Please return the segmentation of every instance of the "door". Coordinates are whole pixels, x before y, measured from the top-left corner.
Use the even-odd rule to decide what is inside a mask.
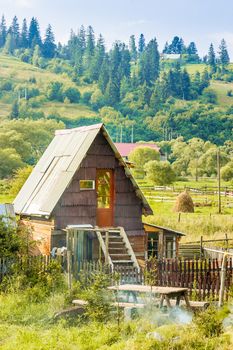
[[[113,226],[113,216],[114,194],[114,187],[113,170],[107,169],[97,169],[96,178],[97,205],[97,211],[96,220],[97,226],[102,227],[109,227]]]

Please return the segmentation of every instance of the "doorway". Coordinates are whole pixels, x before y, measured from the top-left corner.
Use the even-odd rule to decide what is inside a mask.
[[[96,182],[97,204],[97,209],[96,222],[97,226],[102,227],[113,227],[113,217],[114,195],[114,177],[113,170],[109,169],[97,169],[96,174]]]

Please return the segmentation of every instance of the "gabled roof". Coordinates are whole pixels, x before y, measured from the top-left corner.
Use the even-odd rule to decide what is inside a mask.
[[[169,232],[174,233],[180,236],[184,236],[187,235],[179,231],[177,231],[173,229],[157,225],[149,223],[143,222],[143,225],[153,227],[151,228],[155,228],[163,230]]]
[[[160,148],[154,143],[115,143],[115,145],[122,157],[128,157],[129,153],[133,151],[135,149],[139,147],[148,147],[153,149],[159,152],[160,152]]]
[[[108,134],[103,124],[96,124],[96,125],[56,131],[54,138],[35,167],[14,201],[14,207],[17,214],[46,216],[50,216],[54,208],[67,187],[70,183],[75,173],[79,168],[91,145],[100,131],[101,131],[108,142],[119,161],[125,169],[126,176],[129,177],[135,189],[136,194],[142,201],[145,215],[149,215],[153,213],[148,203],[133,177],[129,169]]]

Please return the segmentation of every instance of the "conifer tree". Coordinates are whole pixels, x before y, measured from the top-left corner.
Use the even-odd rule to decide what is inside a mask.
[[[101,33],[97,41],[97,45],[96,45],[94,57],[92,61],[91,70],[91,79],[95,80],[96,82],[99,78],[99,77],[101,70],[102,65],[104,60],[105,54],[105,48],[104,39]]]
[[[223,67],[225,67],[229,64],[230,60],[227,48],[226,42],[223,38],[222,40],[219,47],[219,59],[222,66]]]
[[[12,107],[10,115],[10,119],[15,120],[13,119],[18,119],[19,117],[19,105],[17,100],[15,100],[12,105]]]
[[[211,67],[212,71],[214,71],[215,73],[216,69],[216,57],[213,44],[211,42],[209,49],[207,58],[207,62]]]
[[[148,43],[148,44],[145,50],[141,56],[139,63],[139,79],[142,84],[146,81],[147,85],[152,85],[158,77],[159,75],[159,68],[160,56],[159,54],[157,42],[155,38]]]
[[[169,49],[169,45],[167,41],[166,41],[163,51],[164,54],[168,54]]]
[[[90,64],[91,60],[94,55],[95,49],[95,40],[94,31],[92,27],[90,26],[88,26],[86,36],[86,53],[87,63]]]
[[[101,68],[99,76],[98,85],[102,93],[104,94],[106,90],[107,85],[109,81],[110,71],[109,66],[110,64],[108,55],[106,54],[102,65]]]
[[[34,17],[32,17],[29,28],[29,32],[28,36],[29,42],[29,47],[31,48],[35,48],[36,45],[42,46],[42,42],[40,32],[39,25],[37,19]]]
[[[55,44],[55,38],[52,29],[51,25],[49,24],[46,30],[45,39],[44,38],[43,49],[43,54],[45,58],[53,58],[55,54],[56,45]]]
[[[9,54],[13,54],[14,49],[15,49],[13,37],[11,33],[9,32],[7,35],[4,47],[4,53]]]
[[[12,36],[14,50],[15,49],[19,47],[20,40],[20,36],[19,27],[18,19],[15,15],[12,21],[12,24],[10,28],[10,32]]]
[[[28,32],[27,21],[24,17],[23,21],[21,33],[20,38],[20,47],[24,48],[28,48]]]
[[[79,46],[79,47],[81,51],[81,52],[83,56],[86,48],[86,33],[85,29],[83,25],[82,24],[79,30],[77,38],[78,38]]]
[[[130,36],[129,44],[129,48],[131,57],[133,61],[136,61],[137,57],[137,49],[135,40],[135,36],[133,35]]]
[[[142,54],[145,49],[146,45],[145,42],[145,38],[143,34],[140,34],[138,46],[138,50],[139,54]]]
[[[2,15],[0,26],[0,47],[3,47],[4,46],[6,41],[7,31],[6,23],[4,15]]]

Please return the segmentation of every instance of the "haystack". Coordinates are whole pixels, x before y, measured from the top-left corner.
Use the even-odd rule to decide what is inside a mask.
[[[176,200],[176,201],[175,205],[173,209],[175,212],[192,213],[194,212],[194,204],[192,199],[190,195],[186,189],[185,191],[179,194]]]

